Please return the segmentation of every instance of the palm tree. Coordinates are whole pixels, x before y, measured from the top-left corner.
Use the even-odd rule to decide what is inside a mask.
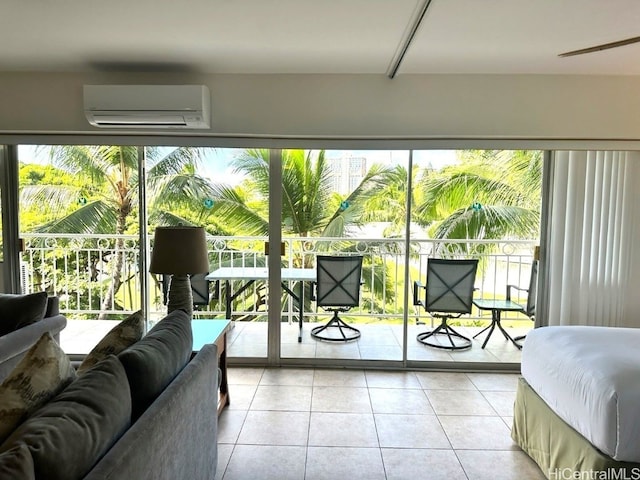
[[[372,166],[360,183],[348,196],[344,197],[332,191],[331,174],[324,151],[282,150],[282,223],[284,232],[302,237],[311,235],[336,237],[345,236],[347,226],[364,224],[367,220],[366,214],[367,201],[391,181],[393,170],[377,165]],[[266,235],[268,230],[269,164],[269,149],[248,149],[232,162],[235,171],[243,174],[247,180],[241,188],[232,188],[223,184],[213,185],[216,192],[215,212],[232,230],[248,235]]]
[[[324,151],[282,150],[282,225],[283,233],[301,237],[315,236],[326,237],[348,237],[349,227],[362,225],[368,221],[367,203],[393,179],[393,169],[373,164],[359,184],[346,197],[333,191],[332,176]],[[242,173],[246,180],[240,187],[233,188],[223,184],[213,185],[216,192],[214,213],[232,232],[244,235],[267,235],[269,226],[268,214],[269,182],[269,149],[248,149],[232,162],[236,173]],[[300,266],[310,267],[313,256],[304,256],[293,261]],[[386,288],[380,277],[370,286],[380,292]],[[316,244],[317,250],[328,249],[328,245]]]
[[[115,295],[122,285],[122,270],[124,259],[124,241],[120,235],[137,230],[134,213],[138,205],[138,166],[140,150],[134,146],[55,146],[50,148],[50,157],[53,164],[66,172],[74,174],[78,180],[77,186],[36,184],[24,187],[21,192],[21,204],[26,205],[47,205],[54,211],[65,212],[68,205],[82,198],[81,207],[52,220],[36,228],[37,232],[91,234],[115,234],[115,257],[111,262],[111,282],[102,304],[100,318],[104,318],[106,310],[110,309]],[[213,193],[207,180],[197,174],[197,166],[202,157],[202,150],[193,148],[145,148],[145,155],[147,166],[147,194],[151,221],[171,225],[179,224],[190,225],[207,211],[202,205],[202,199],[211,197]],[[190,219],[176,214],[181,208],[185,211],[195,212]]]
[[[542,168],[542,151],[462,151],[461,156],[462,164],[444,168],[439,174],[425,176],[418,186],[424,194],[424,201],[416,207],[416,213],[423,223],[431,225],[430,232],[434,238],[469,239],[529,238],[539,233]]]
[[[367,213],[362,219],[368,222],[388,222],[389,224],[383,231],[384,237],[390,238],[403,236],[407,218],[406,214],[407,208],[407,194],[411,195],[411,205],[421,204],[423,200],[423,190],[415,188],[421,176],[430,174],[431,169],[422,169],[414,164],[412,169],[411,178],[413,187],[410,191],[408,182],[409,178],[407,168],[402,165],[396,165],[392,170],[388,178],[388,182],[369,199],[366,207]],[[414,208],[410,217],[411,221],[423,227],[427,227],[429,223],[424,223],[424,219],[416,214],[416,209]]]

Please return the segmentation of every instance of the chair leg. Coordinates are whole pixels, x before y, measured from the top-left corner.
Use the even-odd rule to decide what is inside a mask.
[[[419,342],[431,347],[450,350],[461,350],[469,348],[472,346],[472,340],[462,335],[448,325],[446,319],[443,319],[440,325],[431,331],[419,333],[416,338]],[[448,345],[437,342],[437,335],[446,336],[450,344]],[[457,338],[457,342],[453,340]],[[434,341],[429,341],[430,339]]]
[[[338,316],[338,312],[336,311],[330,321],[324,325],[312,329],[310,333],[312,337],[322,340],[332,342],[346,342],[358,339],[361,334],[358,329],[347,324]],[[339,337],[327,335],[330,331],[329,328],[334,328],[338,330],[341,336]],[[325,331],[325,335],[321,333]]]
[[[492,320],[491,324],[487,327],[473,336],[474,339],[484,332],[488,329],[489,329],[489,331],[483,343],[481,348],[484,349],[495,328],[497,324],[495,320]]]
[[[524,341],[527,335],[521,335],[513,338],[513,343],[521,349],[522,349],[523,346],[521,342]]]
[[[514,338],[511,337],[506,330],[502,327],[499,316],[497,317],[493,314],[491,324],[473,336],[474,339],[483,333],[487,330],[490,330],[485,338],[481,348],[484,349],[496,327],[501,332],[505,339],[512,342],[516,348],[521,349],[523,346],[517,343],[518,337]]]

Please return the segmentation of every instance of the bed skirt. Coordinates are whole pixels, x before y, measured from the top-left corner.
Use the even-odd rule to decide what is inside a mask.
[[[519,378],[514,409],[513,425],[511,433],[512,438],[538,465],[549,480],[558,480],[579,478],[596,479],[640,479],[640,463],[619,462],[602,453],[552,411],[523,378]]]

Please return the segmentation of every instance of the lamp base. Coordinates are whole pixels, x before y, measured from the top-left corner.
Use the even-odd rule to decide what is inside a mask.
[[[193,298],[189,275],[172,275],[169,284],[167,309],[169,314],[170,313],[175,310],[180,309],[186,311],[191,317],[193,313]]]

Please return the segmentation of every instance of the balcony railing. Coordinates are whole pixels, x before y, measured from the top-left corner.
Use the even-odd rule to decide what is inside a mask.
[[[402,322],[406,292],[409,296],[409,317],[411,321],[426,322],[429,317],[424,311],[411,305],[413,281],[425,281],[427,259],[431,257],[450,258],[476,258],[480,260],[476,284],[478,297],[504,298],[507,284],[528,286],[535,240],[494,241],[413,239],[407,244],[403,239],[373,238],[353,238],[285,237],[284,244],[283,267],[314,267],[317,254],[356,253],[364,256],[364,278],[360,306],[348,314],[366,322],[385,320],[396,323]],[[44,291],[61,296],[60,309],[71,318],[117,318],[141,308],[141,285],[139,267],[140,252],[138,236],[66,235],[22,234],[26,247],[22,254],[22,283],[24,292]],[[250,267],[266,265],[265,246],[266,237],[231,237],[209,236],[208,241],[211,272],[220,266]],[[245,320],[264,319],[266,314],[266,286],[257,282],[234,302],[234,318]],[[212,302],[195,313],[201,316],[224,316],[224,285],[212,284]],[[150,313],[159,315],[166,310],[162,302],[161,280],[149,274]],[[283,315],[292,317],[294,309],[290,297],[283,297]],[[114,294],[113,286],[118,277],[114,269],[120,263],[120,286]],[[405,259],[409,257],[409,282],[405,282]],[[315,309],[310,304],[304,314],[313,317]],[[511,319],[527,321],[526,317],[513,313]],[[480,319],[475,313],[466,322]]]

